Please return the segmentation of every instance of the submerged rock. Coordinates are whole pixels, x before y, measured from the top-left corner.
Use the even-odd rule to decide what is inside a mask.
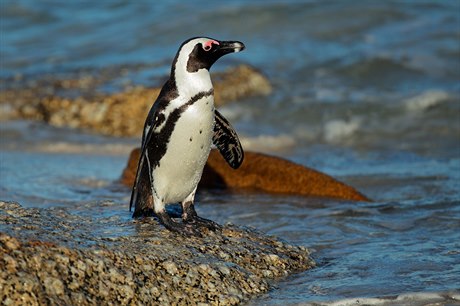
[[[167,231],[152,218],[137,221],[120,217],[91,218],[69,213],[65,208],[41,209],[27,209],[16,203],[0,201],[0,284],[0,300],[4,305],[27,304],[71,304],[88,305],[114,303],[120,304],[196,304],[201,302],[216,305],[235,305],[268,290],[270,286],[269,279],[312,268],[314,264],[307,248],[289,245],[277,239],[247,229],[229,225],[224,226],[222,232],[209,232],[203,228],[203,238],[181,236]],[[105,206],[117,206],[113,203],[93,203],[85,209],[97,210]]]
[[[91,76],[83,76],[78,80],[60,80],[35,82],[31,86],[8,89],[0,92],[0,104],[2,111],[1,119],[26,119],[41,120],[56,126],[63,126],[86,129],[108,135],[123,136],[140,136],[145,119],[151,106],[158,95],[161,88],[147,88],[142,86],[128,87],[124,91],[112,94],[104,94],[98,93],[96,84],[100,86],[103,81]],[[213,75],[216,105],[221,105],[234,100],[241,99],[246,97],[269,94],[272,89],[269,80],[255,69],[246,65],[241,65]]]
[[[200,184],[200,188],[245,188],[268,192],[320,197],[324,197],[358,201],[370,201],[368,198],[352,187],[345,184],[325,174],[315,170],[289,161],[281,158],[260,153],[245,151],[245,158],[241,167],[235,170],[229,167],[218,151],[213,149],[210,154],[204,169]],[[122,173],[121,182],[129,187],[133,185],[140,153],[140,148],[136,148],[131,153],[127,165]]]

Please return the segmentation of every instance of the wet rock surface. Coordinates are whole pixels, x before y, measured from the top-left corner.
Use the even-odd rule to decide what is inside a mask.
[[[216,305],[235,305],[247,300],[252,296],[270,290],[270,280],[313,267],[314,263],[309,256],[309,251],[303,247],[289,245],[276,238],[264,235],[251,230],[230,225],[224,226],[222,232],[210,232],[203,228],[203,238],[181,236],[167,231],[154,219],[133,220],[128,216],[97,217],[71,213],[66,208],[39,209],[25,208],[15,202],[0,202],[0,301],[6,305],[14,305],[18,303],[63,305],[68,304],[90,305],[111,303],[120,304],[196,304],[201,302]],[[93,202],[84,208],[97,214],[98,210],[118,205],[112,202]]]
[[[152,88],[139,85],[124,86],[121,90],[111,93],[105,93],[100,90],[112,82],[114,78],[123,73],[124,69],[106,69],[96,75],[83,72],[69,79],[45,76],[41,79],[27,82],[8,80],[9,88],[0,91],[1,119],[30,119],[43,121],[55,126],[62,126],[86,129],[107,135],[122,136],[139,136],[142,130],[145,119],[151,106],[160,92],[161,83],[156,87]],[[239,99],[252,96],[265,95],[269,94],[273,88],[267,78],[254,68],[246,65],[240,65],[212,75],[215,91],[215,101],[217,106]]]

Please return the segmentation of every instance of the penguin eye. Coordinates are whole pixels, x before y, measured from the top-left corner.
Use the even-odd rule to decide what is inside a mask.
[[[215,45],[219,45],[219,43],[217,41],[213,40],[210,40],[206,42],[202,45],[203,50],[208,52],[209,51],[210,51],[215,43]]]

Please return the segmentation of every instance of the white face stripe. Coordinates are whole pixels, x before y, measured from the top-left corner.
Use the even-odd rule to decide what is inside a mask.
[[[212,88],[212,84],[209,72],[207,69],[201,69],[196,72],[191,73],[187,71],[187,65],[189,58],[189,56],[197,44],[200,43],[204,45],[211,39],[207,38],[197,38],[190,41],[183,45],[179,52],[176,64],[175,65],[175,79],[178,92],[180,97],[184,97],[182,103],[186,103],[187,100],[195,94],[202,91],[207,91]]]
[[[218,44],[218,42],[209,38],[196,38],[183,45],[179,51],[178,57],[174,67],[175,73],[174,77],[179,96],[175,99],[171,100],[164,110],[161,111],[166,118],[176,109],[188,102],[192,97],[201,92],[206,92],[213,88],[213,87],[208,69],[202,69],[192,73],[187,71],[187,63],[189,59],[189,56],[197,44],[201,43],[203,46],[211,44]],[[166,123],[166,119],[164,122],[155,128],[156,132],[160,132],[164,127]],[[150,126],[147,126],[145,132],[147,136]]]
[[[166,108],[160,112],[167,118],[173,111],[186,103],[199,92],[206,92],[213,88],[209,72],[207,69],[201,69],[196,72],[191,73],[187,71],[187,64],[190,54],[198,43],[202,43],[204,47],[207,44],[218,44],[218,42],[209,38],[196,38],[183,45],[179,51],[178,57],[174,67],[175,73],[175,80],[177,89],[179,94],[177,98],[170,101]],[[166,119],[163,123],[155,128],[157,132],[161,131],[166,123]],[[144,131],[147,136],[151,126],[149,124]]]

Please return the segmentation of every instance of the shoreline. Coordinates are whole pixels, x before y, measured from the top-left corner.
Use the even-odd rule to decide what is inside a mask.
[[[23,208],[20,204],[12,202],[0,202],[0,235],[1,265],[5,267],[1,272],[1,300],[6,303],[22,302],[51,304],[74,303],[88,305],[96,303],[113,302],[125,304],[132,303],[206,303],[224,305],[237,305],[271,289],[270,282],[294,273],[310,269],[316,265],[310,257],[310,251],[304,247],[290,245],[276,238],[232,225],[225,225],[222,232],[206,232],[203,238],[179,236],[162,228],[156,220],[150,218],[136,221],[122,220],[118,217],[96,218],[78,216],[60,208],[49,209]],[[112,234],[110,228],[126,229],[127,234]],[[94,210],[101,203],[94,203]],[[130,236],[132,230],[137,233]]]

